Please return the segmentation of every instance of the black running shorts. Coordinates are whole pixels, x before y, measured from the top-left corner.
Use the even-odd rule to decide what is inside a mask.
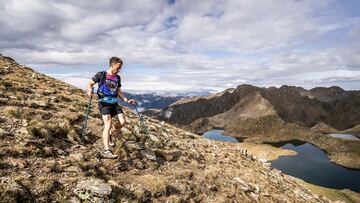
[[[109,115],[109,113],[111,117],[113,117],[119,114],[123,113],[123,111],[121,107],[118,103],[112,104],[102,102],[98,102],[99,110],[102,116],[103,115]]]

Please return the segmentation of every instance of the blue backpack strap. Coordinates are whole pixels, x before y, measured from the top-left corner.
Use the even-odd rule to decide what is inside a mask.
[[[103,85],[105,80],[106,80],[106,71],[102,71],[101,74],[100,82],[98,84],[97,94],[100,96],[99,94],[99,90],[102,85]]]
[[[117,76],[119,85],[118,84],[118,88],[120,88],[121,82],[121,78],[118,74]]]
[[[106,79],[106,71],[102,71],[101,73],[101,77],[100,82],[99,84],[103,84]]]

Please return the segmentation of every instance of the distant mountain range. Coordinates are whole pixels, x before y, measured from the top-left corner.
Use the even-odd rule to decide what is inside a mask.
[[[126,97],[131,98],[129,97],[136,99],[137,103],[140,108],[141,112],[147,109],[154,109],[152,110],[160,109],[164,108],[179,100],[183,98],[195,96],[205,96],[211,94],[212,90],[187,91],[154,91],[152,92],[146,91],[135,90],[133,91],[124,92],[124,93]]]
[[[133,94],[139,95],[144,94],[150,94],[155,96],[170,97],[182,97],[201,96],[207,96],[217,91],[210,89],[201,89],[199,90],[191,90],[193,91],[187,90],[159,90],[155,91],[143,90],[127,90],[126,92]]]
[[[229,111],[232,112],[239,110],[237,107],[247,101],[252,105],[261,105],[257,108],[253,109],[252,113],[258,113],[262,111],[265,106],[272,109],[281,120],[288,123],[297,123],[303,126],[311,127],[320,122],[322,122],[338,130],[344,130],[355,126],[360,123],[360,91],[347,91],[339,87],[334,86],[329,88],[319,87],[308,90],[301,87],[289,86],[284,85],[279,88],[274,87],[262,88],[250,85],[239,85],[236,89],[231,88],[219,93],[201,97],[191,97],[180,100],[163,109],[157,116],[162,118],[167,121],[181,125],[189,125],[198,119],[211,117]],[[245,109],[241,108],[242,112]],[[242,117],[248,117],[244,115]]]
[[[318,87],[308,90],[301,87],[290,86],[284,85],[279,88],[274,87],[264,88],[244,84],[234,88],[227,89],[219,93],[203,96],[184,98],[160,110],[148,110],[143,113],[176,125],[196,133],[203,133],[212,129],[224,129],[225,133],[232,136],[260,142],[275,142],[284,140],[297,139],[312,143],[320,147],[328,153],[334,162],[350,167],[360,168],[360,143],[347,142],[337,139],[330,138],[322,134],[331,133],[351,133],[360,137],[360,91],[347,91],[337,86],[329,87]]]
[[[125,96],[128,98],[133,98],[137,101],[137,105],[139,106],[141,111],[145,110],[146,109],[159,109],[164,108],[175,102],[179,100],[184,97],[178,96],[162,96],[154,94],[134,94],[126,92],[124,92]]]

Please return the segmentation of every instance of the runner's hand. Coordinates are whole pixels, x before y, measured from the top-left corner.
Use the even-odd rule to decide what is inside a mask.
[[[132,105],[135,105],[136,101],[137,100],[131,99],[126,102]]]
[[[88,90],[87,93],[87,95],[90,97],[94,95],[92,94],[94,94],[92,90]]]

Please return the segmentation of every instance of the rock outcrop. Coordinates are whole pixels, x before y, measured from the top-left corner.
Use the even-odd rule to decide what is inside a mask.
[[[113,160],[103,159],[101,155],[102,147],[101,133],[102,129],[102,121],[95,107],[90,114],[85,139],[85,145],[78,145],[84,118],[85,109],[88,101],[83,91],[60,81],[39,73],[19,64],[7,57],[0,56],[0,177],[0,202],[78,202],[82,201],[127,202],[222,202],[230,201],[241,202],[331,202],[325,197],[313,194],[301,183],[295,179],[269,167],[268,163],[248,153],[234,143],[225,143],[207,140],[197,135],[163,122],[147,117],[145,121],[151,137],[146,136],[144,129],[135,113],[127,107],[123,107],[128,123],[125,127],[113,134],[116,144],[113,150],[120,158]],[[96,100],[92,106],[96,107]]]

